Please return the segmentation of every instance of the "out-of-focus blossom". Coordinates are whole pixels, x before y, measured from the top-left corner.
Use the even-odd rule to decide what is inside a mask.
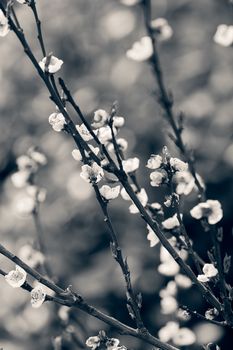
[[[178,158],[170,158],[170,164],[175,171],[187,171],[188,169],[188,164],[185,162],[184,162]]]
[[[114,116],[113,119],[113,125],[115,128],[119,128],[123,126],[125,122],[125,121],[124,117],[118,116]]]
[[[45,201],[47,192],[45,188],[40,188],[37,186],[33,185],[29,185],[26,187],[26,191],[28,194],[30,196],[36,201],[41,203]]]
[[[160,203],[156,202],[152,202],[154,203],[151,203],[150,207],[155,210],[158,211],[162,211],[162,207]]]
[[[174,214],[173,216],[163,221],[162,224],[163,228],[168,229],[166,230],[171,230],[175,228],[180,226],[179,219],[178,221],[177,214]]]
[[[175,281],[177,285],[181,288],[182,288],[186,289],[191,287],[192,286],[192,282],[189,277],[186,276],[182,274],[177,274],[175,277]]]
[[[198,275],[197,279],[201,282],[208,282],[211,278],[216,276],[218,273],[218,271],[213,264],[209,263],[211,264],[205,264],[203,268],[203,270],[202,268],[204,274]]]
[[[46,165],[47,163],[47,159],[44,153],[43,153],[39,151],[34,147],[33,147],[28,150],[28,153],[32,160],[36,162],[38,164],[42,166]]]
[[[154,20],[152,20],[151,25],[151,26],[154,30],[156,35],[156,38],[160,41],[165,41],[171,38],[173,34],[173,31],[167,20],[164,18],[158,18]]]
[[[76,125],[76,128],[80,135],[83,139],[85,141],[89,141],[93,139],[93,137],[90,133],[86,126],[84,125],[86,124],[82,124],[79,126],[80,125]]]
[[[150,175],[151,183],[150,181],[151,186],[156,187],[158,187],[166,181],[167,177],[167,172],[164,170],[157,170],[153,172]]]
[[[159,295],[162,298],[164,298],[168,296],[175,296],[177,293],[177,285],[174,280],[172,280],[167,283],[166,287],[160,290]]]
[[[161,275],[168,276],[174,276],[179,272],[180,268],[178,264],[172,259],[170,260],[160,264],[158,267],[158,271]]]
[[[88,347],[89,347],[93,350],[95,350],[100,344],[100,340],[99,336],[91,336],[93,337],[89,337],[86,341],[87,348]]]
[[[222,219],[223,215],[222,207],[220,202],[216,200],[207,200],[206,202],[202,202],[197,205],[193,208],[191,209],[190,213],[192,217],[196,219],[207,218],[209,225],[213,225],[217,223]]]
[[[134,43],[131,49],[130,49],[126,52],[126,56],[130,59],[140,62],[147,60],[152,56],[153,52],[153,47],[151,38],[149,36],[145,36],[141,38],[140,41]]]
[[[196,342],[196,337],[194,333],[191,329],[185,327],[178,329],[178,330],[172,338],[173,343],[178,346],[187,346],[191,345]]]
[[[30,196],[28,196],[24,195],[17,198],[16,203],[16,209],[19,215],[26,216],[30,214],[34,211],[35,207],[36,204],[35,199]]]
[[[24,171],[25,170],[31,171],[33,172],[37,170],[38,168],[38,167],[35,161],[30,157],[26,155],[21,155],[23,156],[19,156],[16,160],[16,163],[19,169],[20,170]]]
[[[132,158],[130,158],[126,160],[123,160],[122,163],[123,168],[126,173],[130,173],[138,169],[139,168],[139,164],[140,162],[138,158],[136,157]]]
[[[2,10],[0,10],[0,36],[3,37],[7,35],[10,29],[9,27],[8,20],[4,14]]]
[[[59,71],[63,63],[63,61],[52,55],[53,56],[48,57],[44,57],[39,63],[41,69],[45,72],[46,70],[47,69],[49,73],[53,74]],[[48,66],[47,64],[48,62]]]
[[[81,161],[82,160],[82,156],[79,150],[78,149],[74,149],[72,152],[72,154],[73,158],[77,161]],[[92,152],[96,155],[98,154],[99,150],[99,148],[89,144],[90,145],[88,145]],[[84,153],[85,152],[86,157],[88,157],[88,153],[85,149]]]
[[[80,174],[81,178],[88,182],[93,182],[97,183],[103,178],[104,174],[104,172],[102,168],[95,162],[90,165],[92,166],[86,164],[82,166],[82,171]]]
[[[153,170],[160,168],[160,167],[162,163],[162,157],[159,155],[154,155],[152,154],[148,160],[147,163],[146,167],[150,169],[154,169]]]
[[[24,0],[15,0],[21,4],[26,4],[26,1]]]
[[[20,248],[18,255],[21,260],[22,260],[28,265],[32,268],[34,268],[38,266],[38,265],[42,265],[44,263],[45,259],[44,255],[39,251],[33,248],[30,244],[26,244]]]
[[[179,171],[174,175],[173,180],[175,181],[176,185],[176,193],[180,195],[185,194],[183,195],[188,195],[193,189],[195,185],[195,181],[191,173],[187,171]]]
[[[229,26],[225,24],[222,24],[217,27],[217,30],[213,38],[216,43],[222,46],[227,47],[231,46],[233,43],[233,25],[229,25]]]
[[[106,123],[109,117],[109,115],[105,110],[101,109],[94,111],[94,115],[93,119],[94,121],[91,125],[96,128],[98,128],[103,127]]]
[[[178,303],[176,299],[172,296],[165,296],[167,297],[162,298],[160,302],[161,309],[161,313],[164,314],[169,314],[173,313],[177,310],[178,306]]]
[[[111,187],[107,185],[103,185],[99,190],[102,197],[103,197],[107,200],[109,200],[117,198],[120,192],[120,187],[119,185],[114,187]]]
[[[146,192],[144,188],[142,188],[138,194],[137,192],[137,196],[143,207],[145,207],[148,201],[148,197]],[[139,211],[135,204],[134,203],[130,205],[129,209],[130,213],[135,214],[139,212]]]
[[[122,4],[126,5],[127,6],[133,6],[141,2],[141,0],[120,0]]]
[[[124,188],[122,188],[121,191],[121,195],[123,199],[127,201],[132,199],[130,197]],[[131,187],[134,192],[135,192],[137,188],[136,187],[133,183],[131,186]]]
[[[163,342],[167,342],[173,338],[176,334],[179,329],[179,324],[177,322],[173,321],[168,321],[165,326],[160,329],[158,333],[159,339]]]
[[[101,143],[105,144],[112,140],[112,133],[111,128],[107,125],[108,126],[104,126],[96,130],[96,135]],[[117,133],[117,131],[114,127],[113,130],[114,135],[118,134]]]
[[[38,308],[42,305],[45,300],[46,296],[46,294],[42,286],[43,285],[39,285],[32,289],[31,294],[31,304],[33,308]]]
[[[66,123],[65,118],[62,113],[52,113],[49,117],[48,122],[49,120],[49,123],[56,132],[59,132],[63,130]]]
[[[159,239],[155,233],[150,227],[148,224],[147,227],[148,231],[147,238],[150,243],[150,247],[154,247],[155,246],[159,243]]]
[[[11,180],[13,184],[16,188],[22,188],[26,186],[30,176],[30,172],[26,170],[20,170],[22,171],[15,172],[15,173],[11,175]]]
[[[15,270],[10,271],[6,276],[5,274],[5,279],[8,284],[12,287],[14,288],[18,288],[20,287],[25,283],[27,275],[26,271],[22,268],[21,267],[16,265],[16,266]]]
[[[128,142],[123,138],[120,138],[116,139],[116,142],[120,150],[124,151],[123,152],[127,150],[128,146]],[[114,151],[114,147],[113,143],[111,143],[108,145],[108,149],[110,152]]]
[[[58,315],[60,319],[64,322],[67,322],[69,320],[69,316],[70,308],[64,305],[65,306],[61,306],[58,311]]]

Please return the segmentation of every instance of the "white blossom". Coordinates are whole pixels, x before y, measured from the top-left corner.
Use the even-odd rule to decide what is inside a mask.
[[[159,243],[159,239],[155,233],[148,224],[147,227],[148,231],[147,238],[150,243],[150,247],[154,247],[155,246]]]
[[[82,171],[80,174],[81,178],[82,178],[87,182],[92,182],[92,181],[96,183],[100,181],[103,177],[104,176],[104,172],[102,168],[95,162],[90,165],[86,164],[82,166]]]
[[[195,218],[196,219],[207,218],[209,225],[213,225],[217,223],[222,219],[223,215],[222,207],[220,202],[216,200],[207,200],[206,202],[202,202],[197,205],[193,208],[192,208],[190,212],[191,216]]]
[[[204,274],[198,275],[197,279],[201,282],[208,282],[210,278],[214,277],[218,274],[218,270],[215,268],[213,264],[209,263],[210,264],[205,264],[202,270]]]
[[[26,195],[25,195],[18,197],[16,201],[16,209],[19,214],[23,216],[29,215],[30,214],[34,211],[36,203],[35,204],[35,199],[30,196]]]
[[[179,220],[178,219],[177,214],[174,214],[173,216],[163,221],[162,224],[163,228],[168,229],[166,230],[170,230],[180,226]]]
[[[86,341],[86,345],[94,350],[100,345],[100,338],[97,336],[91,336],[93,337],[89,337]]]
[[[184,162],[178,158],[170,158],[170,164],[175,171],[187,171],[188,169],[188,163]]]
[[[182,328],[180,328],[174,335],[172,339],[173,343],[178,346],[187,346],[191,345],[196,342],[196,337],[193,331],[188,328],[184,327]]]
[[[111,187],[107,185],[103,185],[99,190],[102,197],[103,197],[107,200],[109,200],[117,198],[120,192],[120,187],[119,185],[114,187]]]
[[[139,168],[139,164],[140,162],[138,158],[136,157],[132,158],[130,158],[126,160],[123,160],[122,163],[123,169],[126,173],[130,173],[138,169]]]
[[[26,170],[22,171],[15,172],[15,173],[11,175],[11,180],[13,184],[16,188],[22,188],[26,186],[28,182],[30,175],[30,171]]]
[[[101,127],[95,131],[96,134],[99,140],[102,144],[105,144],[112,140],[112,132],[110,126],[105,126]],[[118,134],[117,133],[116,129],[114,127],[113,130],[114,135]]]
[[[47,159],[45,155],[41,152],[39,151],[34,148],[32,149],[30,149],[29,152],[31,159],[37,163],[42,166],[47,164]]]
[[[173,31],[167,20],[164,18],[158,18],[154,20],[153,19],[151,23],[151,27],[155,30],[156,36],[159,41],[165,41],[171,38],[173,34]]]
[[[0,37],[3,37],[7,35],[10,29],[9,27],[8,20],[4,14],[2,10],[0,10]]]
[[[130,59],[134,60],[139,62],[147,60],[152,56],[153,52],[153,47],[151,38],[148,36],[144,36],[138,41],[134,43],[131,49],[130,49],[126,52],[126,56]]]
[[[177,310],[178,306],[178,303],[176,299],[172,296],[167,296],[163,298],[162,298],[160,302],[161,308],[161,313],[164,314],[169,314],[173,313]]]
[[[233,25],[229,25],[229,26],[225,24],[222,24],[217,27],[217,30],[213,38],[216,43],[222,46],[227,47],[231,46],[233,43]]]
[[[173,259],[166,262],[162,263],[158,266],[158,271],[161,275],[168,276],[174,276],[179,272],[180,268],[178,264],[177,264]]]
[[[191,287],[192,286],[192,282],[189,277],[186,276],[182,274],[177,274],[175,277],[175,281],[177,285],[181,288],[182,288],[186,289]]]
[[[128,147],[128,142],[123,138],[120,138],[116,139],[116,142],[120,150],[125,151]],[[111,143],[108,145],[108,149],[110,152],[114,151],[114,147],[113,143]]]
[[[183,195],[188,195],[192,191],[195,186],[195,181],[191,173],[187,171],[178,171],[173,177],[174,182],[175,180],[176,186],[176,193],[180,195],[185,194]]]
[[[26,1],[24,0],[15,0],[21,4],[26,4]]]
[[[125,122],[125,121],[124,117],[118,116],[114,116],[113,119],[113,125],[115,128],[119,128],[123,126]]]
[[[32,289],[31,294],[31,304],[33,308],[38,308],[42,305],[45,300],[46,296],[46,294],[42,286],[43,285],[39,285]]]
[[[48,69],[48,72],[52,74],[58,72],[60,69],[63,63],[63,61],[52,55],[51,57],[44,57],[39,63],[41,69],[42,69],[45,73],[46,69],[47,62],[49,62],[47,69]]]
[[[127,6],[133,6],[141,2],[141,0],[120,0],[122,4],[126,5]]]
[[[5,274],[5,279],[8,284],[12,287],[14,288],[18,288],[20,287],[25,283],[27,275],[26,271],[22,268],[21,267],[16,265],[16,266],[15,270],[10,271],[6,276]]]
[[[94,127],[97,128],[103,127],[106,123],[109,117],[109,115],[105,110],[101,109],[94,111],[94,118],[93,116],[94,123],[90,124]]]
[[[52,127],[54,131],[58,132],[62,131],[66,122],[65,118],[62,113],[52,113],[49,117],[48,122],[49,120],[49,123]]]
[[[19,169],[20,170],[24,171],[25,170],[35,171],[39,168],[38,167],[35,161],[30,157],[26,155],[24,155],[17,157],[16,162],[16,163]]]
[[[168,321],[165,326],[160,329],[158,333],[159,339],[163,342],[167,342],[173,338],[176,334],[179,328],[179,324],[177,322],[173,321]]]
[[[127,201],[131,200],[130,196],[128,194],[124,188],[122,188],[121,191],[121,195],[123,199]],[[135,185],[133,184],[132,183],[131,187],[134,192],[136,192],[137,189]]]
[[[136,194],[143,207],[145,207],[148,201],[148,197],[146,192],[144,188],[143,188]],[[135,214],[139,212],[139,211],[135,204],[133,202],[129,208],[130,213]]]
[[[44,255],[39,251],[33,248],[30,244],[26,244],[20,248],[18,255],[21,260],[32,268],[34,268],[44,263],[45,259]]]
[[[160,168],[160,167],[162,163],[162,157],[159,155],[154,155],[152,154],[148,160],[147,163],[146,167],[150,169],[154,169],[153,170]]]
[[[82,124],[79,126],[80,125],[76,125],[76,128],[79,133],[83,139],[85,141],[89,141],[93,139],[93,137],[87,128],[84,123]]]
[[[151,186],[155,187],[159,187],[167,178],[167,172],[164,170],[157,170],[153,172],[150,175],[151,183],[150,181]]]
[[[36,201],[41,203],[45,201],[47,192],[45,188],[40,188],[37,186],[33,185],[29,185],[26,187],[26,191],[28,194],[30,196]]]
[[[167,283],[166,287],[160,290],[159,295],[162,298],[164,298],[168,296],[175,296],[177,293],[177,285],[174,280],[172,280]]]
[[[74,149],[71,154],[74,159],[74,160],[79,161],[83,160],[82,159],[82,156],[80,151],[78,150],[80,149]],[[99,150],[99,148],[98,147],[94,147],[93,145],[88,144],[89,147],[92,152],[96,155],[98,154]],[[85,149],[84,153],[85,152],[86,157],[88,157],[88,153]]]
[[[113,338],[109,339],[108,339],[106,343],[106,346],[107,350],[114,350],[119,349],[118,346],[120,343],[119,339]]]

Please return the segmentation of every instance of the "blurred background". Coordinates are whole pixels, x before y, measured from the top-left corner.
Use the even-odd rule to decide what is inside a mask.
[[[48,116],[55,111],[42,82],[38,79],[34,70],[13,33],[0,39],[0,128],[0,165],[1,189],[0,202],[1,242],[16,253],[22,245],[35,239],[35,228],[31,217],[21,217],[17,211],[16,201],[21,192],[13,186],[9,176],[16,170],[16,158],[26,152],[33,145],[38,146],[48,156],[48,164],[38,173],[37,184],[47,189],[47,198],[41,209],[41,215],[50,262],[54,273],[58,278],[62,287],[66,287],[70,284],[84,296],[88,302],[124,322],[133,325],[126,310],[124,284],[120,272],[110,253],[108,232],[90,186],[79,177],[80,167],[70,155],[74,146],[71,139],[63,133],[55,133],[48,123]],[[137,63],[127,59],[125,53],[145,32],[143,18],[140,6],[127,7],[117,0],[42,0],[37,3],[47,50],[64,61],[61,73],[81,108],[91,122],[95,110],[99,108],[109,110],[114,100],[119,101],[119,114],[125,117],[126,123],[120,135],[129,141],[127,157],[138,156],[141,161],[138,176],[141,185],[146,188],[151,201],[162,201],[161,191],[149,186],[149,173],[145,166],[151,153],[158,154],[165,144],[173,156],[179,155],[171,141],[164,136],[170,128],[162,118],[160,109],[153,95],[156,85],[149,66],[145,63]],[[232,12],[228,1],[218,0],[157,0],[153,2],[153,17],[166,17],[175,32],[171,40],[160,45],[161,60],[167,85],[173,92],[176,111],[185,111],[184,139],[195,154],[198,172],[206,180],[208,197],[221,201],[224,211],[224,246],[229,255],[232,251],[233,143],[232,93],[233,89],[232,68],[232,48],[223,48],[214,43],[212,39],[218,25],[222,23],[232,24]],[[132,279],[137,291],[143,294],[143,317],[150,331],[154,334],[168,321],[172,319],[172,315],[161,315],[158,291],[169,280],[158,274],[159,248],[150,249],[146,238],[147,230],[139,216],[128,214],[128,203],[119,198],[111,204],[111,215],[118,232],[120,241],[132,272]],[[0,347],[6,350],[52,349],[51,338],[61,334],[61,326],[56,319],[54,306],[45,304],[39,309],[31,308],[29,297],[24,291],[11,289],[1,277],[0,286]],[[220,327],[194,320],[187,323],[197,334],[197,344],[188,349],[200,349],[200,344],[216,341],[225,350],[232,336]],[[196,204],[195,194],[185,198],[184,218],[188,231],[196,243],[195,248],[205,258],[210,242],[199,224],[190,220],[189,209]],[[75,332],[83,343],[87,337],[97,334],[100,329],[106,329],[112,337],[118,335],[104,324],[80,311],[75,312],[79,325],[75,325]],[[28,7],[18,4],[16,11],[37,59],[42,60],[32,15]],[[179,296],[184,303],[205,313],[206,305],[202,297],[194,288]],[[121,336],[122,343],[132,349],[151,349],[135,339]],[[1,267],[9,271],[13,266],[0,256]],[[66,339],[63,349],[79,349]]]

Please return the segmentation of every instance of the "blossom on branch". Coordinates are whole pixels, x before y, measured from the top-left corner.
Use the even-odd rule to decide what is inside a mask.
[[[66,123],[65,117],[64,117],[62,113],[52,113],[49,117],[48,122],[49,120],[49,123],[52,127],[54,131],[59,132],[63,130]]]
[[[99,347],[100,343],[100,337],[98,336],[91,336],[93,337],[89,337],[86,341],[87,348],[88,347],[89,347],[93,350],[94,350]]]
[[[148,201],[148,197],[146,192],[144,188],[143,188],[139,191],[141,192],[136,193],[137,196],[143,207],[145,207]],[[135,214],[139,212],[139,211],[135,204],[133,203],[132,203],[129,208],[129,210],[131,214]]]
[[[180,226],[180,223],[178,219],[177,214],[174,214],[173,216],[163,221],[162,224],[163,228],[168,229],[166,230],[171,230],[175,228]]]
[[[97,183],[103,178],[104,174],[104,172],[102,168],[95,162],[90,165],[86,164],[82,166],[82,172],[80,173],[80,177],[84,179],[87,182],[92,182]]]
[[[4,14],[2,10],[0,10],[0,37],[3,37],[7,35],[10,30],[8,22],[8,20]]]
[[[60,69],[63,63],[63,61],[52,55],[51,56],[45,57],[39,62],[39,65],[41,69],[45,72],[47,71],[52,74],[58,72]]]
[[[129,59],[140,62],[148,60],[153,54],[153,47],[151,38],[149,36],[145,36],[141,38],[140,41],[134,43],[131,49],[129,49],[126,53],[126,55]]]
[[[150,181],[151,186],[155,187],[159,187],[161,185],[167,180],[167,172],[164,170],[162,169],[160,170],[161,169],[157,170],[151,173],[150,175],[151,183]]]
[[[184,162],[178,158],[170,158],[170,164],[175,171],[187,171],[188,169],[188,163]]]
[[[215,277],[218,273],[218,271],[213,264],[205,264],[203,268],[203,270],[202,268],[204,274],[198,275],[197,279],[201,282],[207,282],[213,277]]]
[[[119,185],[114,187],[111,187],[107,185],[103,185],[99,190],[102,197],[103,197],[107,200],[109,200],[117,198],[120,192],[120,187]]]
[[[222,46],[227,47],[231,46],[233,43],[233,25],[229,25],[229,26],[225,24],[222,24],[217,27],[217,30],[214,36],[214,41],[218,44]]]
[[[94,111],[94,123],[90,124],[94,127],[97,128],[104,127],[102,126],[106,125],[107,121],[109,117],[109,115],[105,110],[101,109]]]
[[[147,233],[147,238],[150,243],[150,247],[154,247],[155,246],[159,243],[159,239],[155,233],[147,223],[148,235]]]
[[[136,157],[132,158],[130,158],[126,160],[123,160],[122,163],[123,169],[126,173],[130,173],[133,172],[139,168],[139,166],[140,160]]]
[[[18,288],[22,286],[25,283],[27,275],[26,271],[19,266],[16,265],[16,266],[15,270],[10,271],[6,276],[5,274],[5,279],[8,284],[12,287],[14,288]]]
[[[31,304],[33,308],[38,308],[42,305],[45,300],[46,296],[46,294],[42,286],[40,285],[39,285],[32,289],[31,294]]]
[[[148,160],[147,163],[146,167],[150,169],[156,170],[154,169],[159,169],[162,163],[162,157],[160,155],[156,155],[152,154]]]
[[[156,37],[159,41],[165,41],[171,38],[173,34],[173,31],[167,20],[164,18],[156,18],[158,19],[152,20],[151,24],[151,28],[154,29]]]
[[[211,225],[215,225],[217,223],[222,219],[223,215],[222,207],[220,202],[216,200],[207,200],[206,202],[202,202],[200,203],[190,210],[190,213],[192,217],[199,220],[200,219],[205,218],[207,219],[209,224]]]
[[[81,124],[80,126],[78,125],[75,126],[80,135],[83,139],[85,141],[89,141],[93,139],[93,137],[90,133],[90,132],[85,125],[86,124]]]

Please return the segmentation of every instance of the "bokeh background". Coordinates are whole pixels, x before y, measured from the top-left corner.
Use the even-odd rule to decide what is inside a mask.
[[[110,253],[108,232],[90,186],[79,178],[80,168],[70,155],[74,146],[71,139],[63,133],[55,133],[48,124],[48,116],[55,111],[47,92],[12,32],[0,41],[0,129],[0,165],[1,187],[0,203],[1,241],[16,254],[22,245],[35,239],[35,229],[31,217],[19,217],[15,203],[21,192],[13,187],[10,176],[16,169],[15,159],[33,145],[39,146],[48,158],[48,164],[38,174],[37,183],[47,189],[47,198],[41,210],[49,259],[54,273],[64,287],[71,284],[92,304],[124,322],[133,325],[126,311],[124,284],[119,270]],[[94,110],[101,108],[109,110],[113,101],[119,101],[119,114],[125,117],[126,123],[120,134],[129,141],[127,156],[140,156],[141,164],[138,174],[139,181],[147,190],[151,201],[162,201],[161,192],[149,186],[149,173],[144,166],[151,153],[159,153],[163,145],[167,145],[172,155],[177,156],[177,150],[165,135],[169,129],[153,96],[156,86],[149,66],[145,63],[136,63],[127,59],[125,53],[135,40],[145,34],[140,6],[127,7],[116,0],[39,0],[38,5],[47,50],[65,61],[61,73],[82,109],[91,121]],[[167,85],[173,91],[176,111],[185,111],[184,139],[196,155],[198,173],[206,180],[209,198],[221,200],[225,214],[223,244],[229,255],[232,251],[233,143],[232,93],[233,89],[232,68],[232,48],[223,48],[214,43],[212,39],[218,25],[222,23],[232,24],[232,11],[228,1],[212,0],[153,0],[153,17],[166,17],[175,33],[170,41],[160,45],[161,60]],[[158,291],[168,281],[157,272],[159,248],[150,249],[146,236],[146,228],[139,216],[128,214],[128,203],[119,198],[111,204],[111,213],[132,272],[132,279],[137,290],[143,293],[143,313],[146,325],[153,334],[172,317],[160,314]],[[29,297],[24,291],[11,289],[1,277],[0,286],[0,346],[7,350],[52,349],[51,338],[61,334],[61,327],[54,316],[56,311],[52,305],[45,304],[38,310],[31,308]],[[231,334],[216,326],[193,320],[187,323],[195,331],[200,344],[216,340],[223,350],[228,348],[227,343],[233,340]],[[197,249],[204,258],[210,243],[199,224],[190,220],[189,210],[196,202],[195,195],[190,195],[185,202],[184,220]],[[25,6],[18,4],[16,11],[38,61],[42,58],[36,38],[35,27],[30,10]],[[83,343],[86,337],[97,334],[100,329],[106,329],[112,336],[117,334],[97,320],[77,311],[76,316],[85,327],[76,326],[75,331]],[[206,306],[200,294],[192,289],[180,296],[183,303],[205,312]],[[122,343],[133,349],[150,349],[135,339],[121,337]],[[9,270],[13,266],[0,257],[1,267]],[[73,345],[66,341],[63,349],[79,349],[78,345]],[[199,344],[191,349],[201,349]]]

